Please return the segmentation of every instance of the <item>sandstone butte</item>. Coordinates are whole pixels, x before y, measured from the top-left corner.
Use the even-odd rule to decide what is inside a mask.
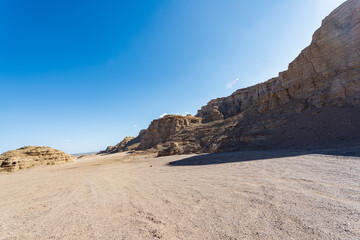
[[[0,172],[13,172],[21,169],[25,169],[37,166],[44,165],[57,165],[67,163],[74,162],[74,157],[59,150],[56,150],[52,148],[48,147],[26,146],[28,147],[23,147],[16,150],[9,151],[4,153],[0,156]]]
[[[360,11],[360,0],[348,0],[332,12],[329,16],[324,19],[320,28],[314,33],[311,44],[301,52],[299,56],[291,63],[286,71],[282,72],[276,77],[262,83],[246,88],[238,90],[228,97],[214,99],[200,109],[195,117],[170,115],[153,121],[147,130],[142,130],[136,140],[128,138],[114,147],[110,147],[100,153],[107,153],[131,150],[138,150],[157,151],[159,156],[189,153],[209,153],[247,149],[300,148],[320,148],[360,142]]]

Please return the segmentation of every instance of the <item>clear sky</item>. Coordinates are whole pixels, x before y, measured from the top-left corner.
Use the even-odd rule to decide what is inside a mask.
[[[319,27],[323,18],[344,1],[340,0],[158,0],[98,0],[63,0],[59,1],[39,0],[0,0],[0,153],[26,145],[38,145],[55,147],[69,153],[96,151],[117,143],[125,136],[135,136],[142,129],[147,127],[151,121],[164,113],[195,114],[198,109],[212,99],[229,95],[237,89],[268,80],[287,68],[288,64],[310,43],[313,32]]]

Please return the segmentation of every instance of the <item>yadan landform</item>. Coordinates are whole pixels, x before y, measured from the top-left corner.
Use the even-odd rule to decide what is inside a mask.
[[[0,239],[234,239],[360,239],[360,0],[348,0],[326,17],[314,35],[311,44],[300,53],[287,69],[276,77],[254,86],[238,90],[229,96],[212,100],[200,109],[195,116],[168,115],[152,121],[148,128],[141,131],[137,137],[127,137],[119,143],[95,155],[89,155],[76,158],[61,151],[46,147],[29,146],[4,153],[0,156]]]

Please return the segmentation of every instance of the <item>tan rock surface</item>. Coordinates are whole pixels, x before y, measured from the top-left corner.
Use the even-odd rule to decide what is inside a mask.
[[[148,149],[154,147],[158,144],[168,139],[172,135],[176,133],[181,131],[185,131],[192,126],[198,125],[202,122],[202,118],[195,117],[190,115],[186,116],[176,115],[167,115],[162,118],[152,121],[145,134],[142,139],[138,148],[140,150]]]
[[[238,90],[230,96],[213,100],[199,110],[196,116],[203,118],[204,124],[195,126],[190,130],[178,132],[167,138],[169,144],[165,143],[159,155],[190,153],[231,151],[245,149],[298,147],[296,148],[319,148],[344,144],[348,142],[360,143],[360,127],[358,123],[360,116],[360,1],[350,0],[343,4],[329,15],[323,22],[321,27],[315,32],[312,42],[289,66],[288,70],[279,74],[277,78],[243,89]]]
[[[135,139],[135,137],[125,137],[121,142],[114,146],[108,146],[106,150],[98,152],[100,153],[98,154],[109,153],[113,153],[120,152],[126,150],[126,148],[131,140]]]
[[[121,152],[134,150],[139,146],[140,142],[145,134],[146,134],[146,130],[144,129],[140,131],[138,136],[136,137],[125,137],[121,142],[114,146],[109,146],[103,151],[98,152],[98,154],[107,154]]]
[[[291,147],[302,148],[320,148],[355,143],[360,143],[360,95],[360,0],[348,0],[334,11],[323,21],[322,25],[314,34],[310,46],[303,50],[297,58],[289,65],[288,70],[281,73],[277,77],[251,87],[237,90],[230,96],[213,100],[199,110],[194,124],[190,124],[185,117],[169,116],[153,121],[136,150],[155,149],[159,151],[159,156],[175,154],[194,153],[209,153],[249,149],[287,148]]]
[[[16,150],[9,151],[4,153],[0,156],[0,172],[4,171],[11,172],[17,171],[17,170],[29,168],[42,165],[57,165],[72,162],[74,162],[74,157],[59,150],[48,147],[26,146],[28,147],[23,147]]]
[[[219,111],[226,118],[231,117],[243,112],[252,107],[261,113],[278,108],[291,112],[293,110],[287,105],[292,104],[296,104],[301,111],[311,108],[321,108],[325,106],[360,106],[360,1],[356,0],[349,0],[334,11],[323,21],[322,25],[314,34],[310,46],[303,50],[299,56],[290,64],[288,70],[279,74],[279,76],[268,81],[254,86],[239,90],[228,97],[216,99],[211,101],[198,112],[197,116],[204,118],[205,121],[214,121],[219,119],[218,115],[213,113]]]

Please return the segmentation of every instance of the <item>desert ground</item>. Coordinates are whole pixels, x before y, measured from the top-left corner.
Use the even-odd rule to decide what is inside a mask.
[[[156,158],[151,155],[143,156],[125,153],[86,157],[78,160],[76,164],[40,167],[7,174],[0,174],[0,239],[360,239],[360,154],[359,147],[339,150],[311,152],[301,151],[296,152],[282,151],[254,151],[201,155],[187,155]]]

